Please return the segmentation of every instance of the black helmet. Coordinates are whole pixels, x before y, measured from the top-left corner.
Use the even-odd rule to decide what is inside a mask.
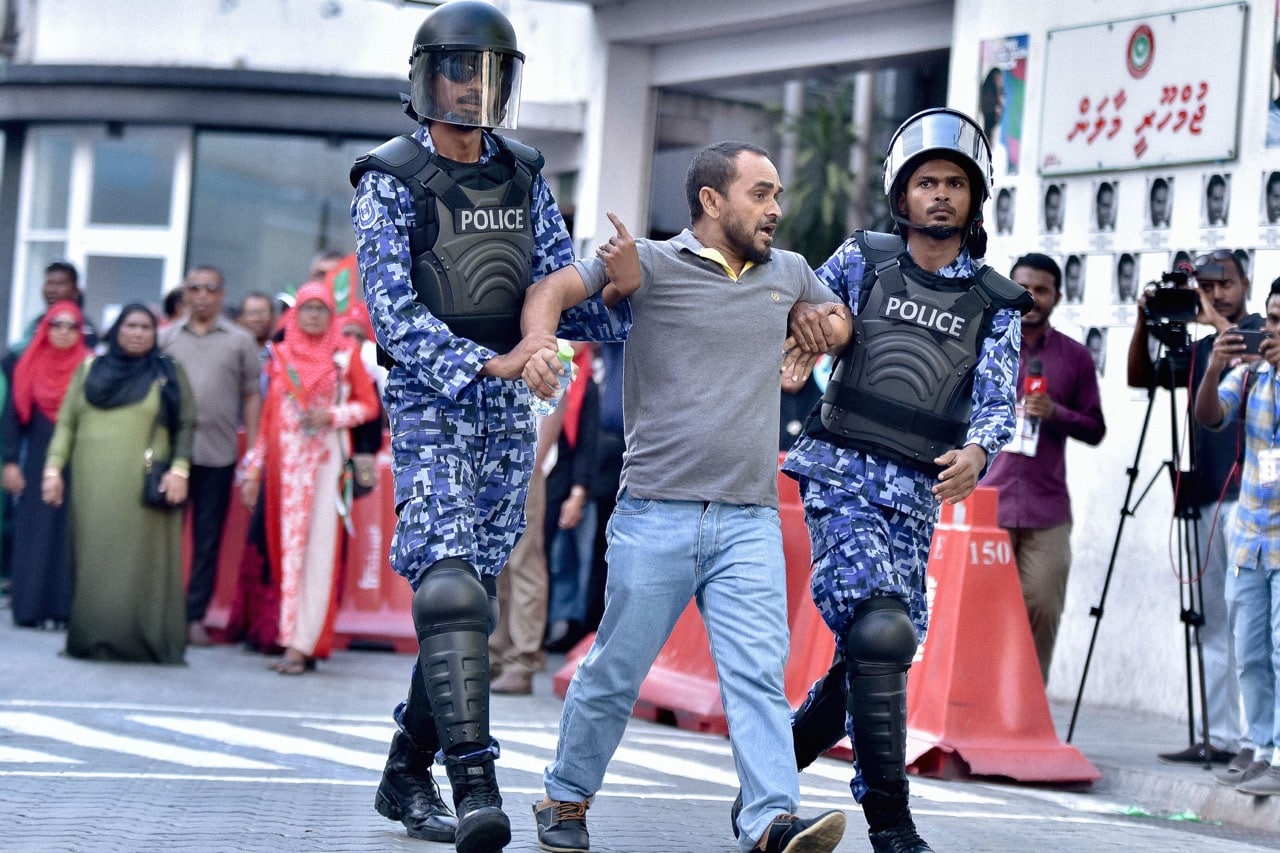
[[[990,147],[986,135],[974,120],[959,111],[947,108],[931,108],[913,115],[898,128],[890,142],[884,165],[884,188],[894,220],[902,227],[911,224],[897,212],[897,198],[905,190],[905,182],[921,163],[934,158],[950,159],[966,170],[972,187],[981,189],[972,193],[969,217],[964,230],[969,231],[975,223],[981,224],[983,205],[991,195],[993,184]]]
[[[515,127],[518,115],[521,72],[524,56],[517,48],[515,32],[509,20],[497,8],[478,0],[450,0],[427,15],[417,32],[410,58],[411,106],[419,120],[434,120],[472,127]],[[451,87],[443,94],[436,91],[437,84]]]

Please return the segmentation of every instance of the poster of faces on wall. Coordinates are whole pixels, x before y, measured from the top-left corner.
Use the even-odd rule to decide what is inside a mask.
[[[1184,249],[1170,252],[1169,263],[1166,271],[1177,272],[1182,272],[1190,275],[1194,275],[1194,268],[1193,264],[1195,255],[1191,250]]]
[[[1079,305],[1083,303],[1086,283],[1084,257],[1078,254],[1066,255],[1062,260],[1063,282],[1063,293],[1065,303],[1069,305]]]
[[[1094,207],[1092,221],[1093,230],[1100,232],[1111,232],[1115,231],[1118,187],[1118,181],[1095,181],[1094,188]]]
[[[1264,171],[1262,177],[1261,210],[1260,224],[1268,226],[1280,225],[1280,171]]]
[[[1228,222],[1230,199],[1231,175],[1227,173],[1206,173],[1204,177],[1203,198],[1201,214],[1201,223],[1203,227],[1211,228],[1226,227]]]
[[[1041,224],[1043,232],[1047,234],[1058,234],[1062,233],[1065,202],[1066,188],[1065,183],[1049,183],[1044,186]]]
[[[1170,225],[1173,200],[1174,176],[1155,176],[1148,179],[1147,188],[1147,204],[1144,222],[1146,228],[1157,230],[1168,229]]]
[[[1125,252],[1114,255],[1114,285],[1112,291],[1113,298],[1116,304],[1123,305],[1135,304],[1138,296],[1138,273],[1136,256],[1132,253]]]
[[[1016,202],[1016,188],[1005,187],[998,190],[994,202],[994,209],[995,231],[997,235],[1009,235],[1013,233]]]
[[[1244,277],[1252,277],[1254,258],[1254,250],[1249,250],[1242,248],[1237,248],[1232,251],[1236,258],[1239,269]]]
[[[1082,328],[1082,337],[1093,361],[1096,372],[1101,376],[1105,375],[1106,357],[1107,327],[1092,326]]]

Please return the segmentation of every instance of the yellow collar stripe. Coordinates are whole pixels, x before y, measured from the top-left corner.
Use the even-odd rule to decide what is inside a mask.
[[[733,270],[728,264],[719,250],[708,247],[702,247],[698,253],[699,256],[710,260],[720,265],[732,280],[737,281],[741,275],[754,266],[754,263],[746,260],[741,273],[735,274]]]

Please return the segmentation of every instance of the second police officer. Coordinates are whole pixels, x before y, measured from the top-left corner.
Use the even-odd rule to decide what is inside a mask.
[[[1012,436],[1020,334],[1019,311],[1031,306],[1025,290],[981,262],[986,240],[981,211],[992,185],[990,150],[983,132],[970,118],[952,109],[936,108],[918,113],[898,127],[885,160],[884,186],[898,235],[856,231],[816,273],[854,310],[856,336],[838,362],[821,404],[785,461],[784,471],[799,481],[812,545],[812,597],[835,638],[838,658],[826,677],[818,681],[792,721],[798,764],[805,767],[847,732],[857,754],[852,790],[864,813],[873,849],[882,853],[931,850],[917,833],[910,813],[905,765],[907,671],[927,628],[926,565],[941,501],[956,502],[969,496],[990,459]]]
[[[410,837],[453,843],[461,853],[500,851],[511,839],[493,768],[499,745],[490,735],[488,634],[494,625],[495,577],[505,564],[523,524],[523,505],[533,459],[535,432],[529,392],[519,377],[529,355],[556,340],[520,339],[519,316],[528,284],[573,261],[571,238],[541,171],[544,158],[535,150],[491,131],[516,126],[522,62],[511,22],[493,6],[474,0],[451,0],[429,13],[415,36],[410,62],[411,91],[405,110],[419,127],[358,158],[350,175],[356,188],[352,214],[365,297],[378,342],[391,363],[384,396],[391,427],[397,525],[391,547],[391,565],[414,589],[412,611],[420,648],[406,699],[395,709],[396,731],[374,804],[380,814],[404,823]],[[560,331],[566,337],[604,336],[625,330],[629,312],[609,314],[600,296],[565,316]],[[451,784],[456,820],[441,798],[430,769],[439,751]]]

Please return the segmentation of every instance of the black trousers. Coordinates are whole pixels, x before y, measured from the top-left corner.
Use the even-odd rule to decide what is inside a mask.
[[[192,542],[191,570],[187,588],[186,609],[188,622],[202,621],[212,598],[215,586],[221,541],[228,511],[235,471],[235,465],[211,467],[192,464],[189,481],[189,510],[191,518]]]

